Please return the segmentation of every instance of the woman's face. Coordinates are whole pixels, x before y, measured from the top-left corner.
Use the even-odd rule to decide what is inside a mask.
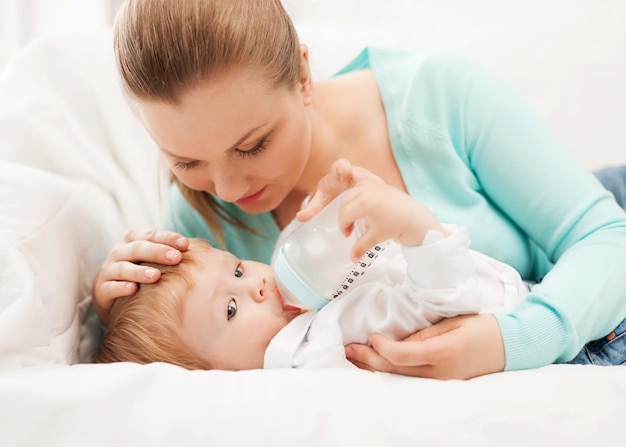
[[[158,101],[143,101],[136,103],[138,116],[163,153],[173,172],[185,185],[195,190],[205,191],[237,206],[248,213],[259,213],[275,209],[298,183],[308,160],[311,143],[311,130],[308,111],[311,100],[310,79],[305,79],[293,89],[285,87],[274,88],[257,72],[247,69],[231,69],[223,74],[183,94],[180,102],[175,104]]]

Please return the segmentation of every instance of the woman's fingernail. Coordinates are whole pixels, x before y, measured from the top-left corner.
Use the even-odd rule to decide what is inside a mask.
[[[176,246],[181,248],[185,246],[186,240],[185,238],[181,237],[177,239],[176,238],[175,244]]]
[[[165,256],[167,260],[172,261],[175,259],[178,253],[178,251],[174,250],[168,250]]]
[[[154,269],[149,269],[145,270],[145,276],[149,279],[153,279],[157,273],[158,272]]]
[[[352,359],[354,356],[354,352],[353,348],[348,346],[348,347],[345,348],[345,354],[347,359]]]

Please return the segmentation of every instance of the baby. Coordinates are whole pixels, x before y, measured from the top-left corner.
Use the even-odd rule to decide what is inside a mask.
[[[354,245],[352,256],[355,260],[370,246],[388,240],[393,240],[347,293],[335,299],[318,311],[302,309],[286,304],[278,289],[273,269],[267,264],[240,259],[199,239],[192,239],[178,266],[156,266],[163,274],[155,284],[142,284],[134,296],[118,298],[113,305],[98,359],[102,362],[127,361],[146,363],[158,361],[171,363],[190,369],[212,369],[235,370],[283,367],[354,367],[345,357],[344,345],[351,343],[366,343],[370,333],[380,333],[396,339],[401,339],[446,317],[486,311],[505,311],[517,305],[529,290],[516,271],[507,265],[469,249],[469,235],[463,227],[440,224],[424,206],[403,192],[386,184],[369,172],[360,170],[341,205],[338,224],[347,235],[358,218],[366,229]],[[325,186],[341,184],[334,169],[318,186],[317,196],[339,193]],[[311,208],[320,202],[313,196]]]

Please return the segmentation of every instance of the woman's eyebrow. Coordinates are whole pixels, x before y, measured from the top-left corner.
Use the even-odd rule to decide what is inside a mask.
[[[173,158],[180,161],[190,161],[194,160],[193,158],[185,157],[175,154],[164,148],[160,147],[159,150],[164,153]]]
[[[227,149],[226,148],[225,152],[231,151],[238,148],[239,144],[240,145],[254,133],[260,129],[268,125],[271,122],[269,121],[253,128],[248,131],[232,145]],[[161,147],[160,150],[171,157],[183,161],[190,161],[195,159],[187,157],[182,157],[178,155],[173,153],[166,149]]]
[[[238,148],[241,144],[242,143],[247,140],[250,136],[251,135],[260,129],[269,124],[270,121],[268,121],[264,123],[251,129],[247,132],[231,146],[224,151],[226,152],[231,151]]]

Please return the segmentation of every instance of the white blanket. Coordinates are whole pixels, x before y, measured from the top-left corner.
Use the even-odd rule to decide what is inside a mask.
[[[33,45],[9,66],[0,77],[0,446],[135,446],[139,445],[322,446],[438,445],[442,446],[615,445],[623,444],[623,410],[626,404],[626,370],[622,367],[587,367],[556,365],[534,370],[491,375],[467,381],[436,381],[355,370],[188,371],[169,365],[87,364],[97,344],[99,324],[89,306],[91,281],[103,258],[125,229],[160,225],[162,182],[159,177],[157,150],[128,108],[119,89],[113,61],[110,29],[88,35],[60,37]],[[551,33],[536,33],[544,2],[535,0],[514,17],[532,31],[526,48],[518,38],[501,66],[480,49],[495,36],[476,22],[477,34],[459,46],[504,75],[520,72],[534,81],[518,85],[553,125],[562,105],[570,101],[582,119],[571,120],[565,140],[574,141],[581,132],[598,132],[590,123],[605,112],[620,123],[626,122],[625,52],[617,51],[626,39],[626,30],[616,18],[626,12],[622,2],[585,2],[600,16],[571,7],[563,10],[563,17],[572,18],[572,8],[580,15],[560,29],[586,41],[586,50],[595,49],[589,66],[570,47],[556,48],[554,65],[548,63],[555,44]],[[326,17],[312,8],[329,2],[285,2],[295,13],[304,40],[310,41],[315,73],[327,75],[362,43],[399,43],[402,33],[392,42],[388,22],[382,39],[375,30],[364,33],[361,23],[325,23],[326,35],[312,32]],[[590,168],[626,161],[624,126],[600,129],[612,143],[577,149]],[[424,25],[428,12],[434,20],[465,14],[477,21],[481,11],[467,11],[466,2],[394,1]],[[614,99],[597,104],[599,96],[571,98],[582,80],[593,91],[614,93]],[[542,84],[534,68],[524,72],[532,58],[541,58],[550,88]],[[562,77],[563,59],[586,72]],[[413,42],[422,42],[436,28],[432,25],[421,34],[416,29]],[[574,42],[567,35],[558,37],[557,42]],[[500,2],[480,1],[483,7],[492,2],[497,12]],[[506,44],[498,40],[496,56]],[[442,3],[462,8],[442,9]],[[345,0],[351,7],[362,2]],[[343,36],[341,46],[333,36]],[[595,35],[602,44],[593,46]]]
[[[438,381],[344,369],[294,370],[287,369],[234,372],[212,371],[188,371],[165,364],[142,366],[131,364],[45,367],[3,372],[0,376],[0,413],[2,446],[164,446],[239,446],[243,447],[320,446],[455,446],[507,447],[550,446],[596,446],[623,445],[623,410],[626,397],[626,382],[621,367],[552,366],[538,370],[494,375],[467,381]]]

